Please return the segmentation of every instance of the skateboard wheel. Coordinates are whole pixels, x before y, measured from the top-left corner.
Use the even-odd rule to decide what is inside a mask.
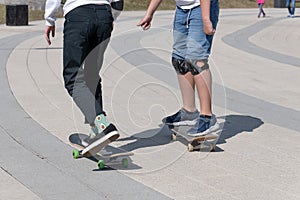
[[[74,149],[73,152],[73,158],[75,159],[79,158],[80,153],[79,152],[78,150]]]
[[[172,133],[172,137],[171,135],[173,141],[175,141],[177,137],[176,134]]]
[[[211,144],[210,146],[210,150],[211,152],[215,150],[215,146]]]
[[[188,144],[188,151],[191,152],[195,149],[194,148],[192,144]]]
[[[102,170],[103,168],[104,170],[104,161],[103,160],[99,160],[98,163],[98,169]]]
[[[123,168],[127,168],[128,166],[128,159],[127,158],[123,158],[122,161],[122,166]]]

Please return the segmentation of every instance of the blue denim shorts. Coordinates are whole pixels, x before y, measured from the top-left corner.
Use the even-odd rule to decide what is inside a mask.
[[[209,58],[212,43],[213,35],[206,35],[203,30],[202,15],[200,5],[191,9],[182,9],[178,6],[176,9],[173,28],[173,40],[174,38],[172,57],[179,59],[186,60],[186,59],[193,60],[204,60]],[[211,0],[210,17],[214,28],[216,28],[218,20],[219,12],[219,7],[218,0]]]

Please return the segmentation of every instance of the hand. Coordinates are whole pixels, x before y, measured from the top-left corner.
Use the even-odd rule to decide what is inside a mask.
[[[47,26],[45,29],[45,38],[49,46],[50,44],[51,46],[50,34],[51,32],[53,38],[55,35],[55,26]]]
[[[204,33],[208,35],[213,35],[215,33],[215,29],[213,28],[212,23],[210,20],[205,20],[203,21]]]
[[[144,30],[148,30],[151,26],[152,16],[150,16],[146,15],[137,25],[138,26],[142,26],[140,27]]]

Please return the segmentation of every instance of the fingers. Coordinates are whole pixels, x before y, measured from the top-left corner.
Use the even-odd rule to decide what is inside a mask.
[[[45,38],[49,46],[50,44],[51,46],[51,44],[50,33],[52,37],[55,37],[55,26],[47,26],[45,29]]]
[[[150,28],[151,24],[150,23],[146,23],[141,26],[143,29],[144,30],[148,30]]]
[[[45,34],[45,38],[49,46],[50,44],[51,46],[51,41],[49,36],[50,34],[50,29],[47,29],[46,27]]]
[[[141,21],[141,22],[136,25],[139,26],[144,30],[148,30],[150,28],[151,24],[152,23],[146,22]]]
[[[211,21],[205,21],[203,25],[204,27],[204,33],[208,35],[213,35],[215,32],[215,30],[212,25]]]
[[[215,33],[215,29],[211,28],[213,29],[204,30],[205,34],[210,35],[216,34]]]
[[[151,22],[152,18],[151,17],[147,17],[143,19],[136,25],[139,26],[144,30],[148,30],[151,26]]]

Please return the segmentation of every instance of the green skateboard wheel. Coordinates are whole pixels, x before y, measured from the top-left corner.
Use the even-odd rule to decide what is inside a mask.
[[[127,168],[128,166],[128,159],[127,158],[123,158],[122,161],[122,166],[123,168]]]
[[[80,154],[78,150],[74,149],[73,152],[73,158],[76,159],[78,158]]]
[[[102,170],[103,168],[104,170],[104,161],[103,160],[99,160],[98,163],[98,169]]]

